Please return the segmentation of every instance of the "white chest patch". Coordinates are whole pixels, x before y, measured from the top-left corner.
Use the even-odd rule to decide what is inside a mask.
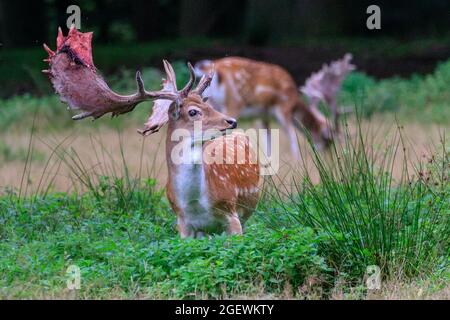
[[[202,146],[191,148],[191,153],[188,158],[192,160],[188,163],[178,165],[173,178],[176,195],[176,200],[179,207],[182,211],[184,215],[186,225],[197,231],[205,231],[214,227],[217,222],[214,220],[209,203],[204,168],[201,162],[202,152]]]

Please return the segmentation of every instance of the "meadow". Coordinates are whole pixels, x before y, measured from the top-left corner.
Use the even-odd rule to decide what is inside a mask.
[[[278,175],[266,178],[263,195],[256,212],[247,225],[243,237],[218,235],[209,240],[181,240],[175,229],[175,217],[162,190],[166,177],[163,149],[164,132],[144,140],[136,132],[149,114],[147,103],[133,113],[116,119],[73,124],[67,111],[54,95],[21,95],[0,100],[0,298],[257,298],[317,299],[450,298],[449,238],[450,232],[450,171],[448,134],[450,122],[450,60],[439,65],[433,73],[405,78],[374,79],[361,72],[355,72],[346,79],[340,98],[341,105],[352,106],[356,111],[345,120],[344,137],[325,153],[317,152],[305,137],[298,136],[303,158],[296,165],[287,157],[283,157],[283,165]],[[118,92],[134,91],[133,71],[124,68],[108,80]],[[81,271],[81,290],[72,291],[66,288],[67,267],[77,265]],[[381,272],[381,290],[371,290],[366,286],[367,266],[377,265]],[[161,75],[157,69],[147,68],[142,72],[148,88],[158,89]],[[176,62],[175,67],[181,84],[187,75],[183,62]],[[288,146],[282,138],[280,150],[287,155]]]

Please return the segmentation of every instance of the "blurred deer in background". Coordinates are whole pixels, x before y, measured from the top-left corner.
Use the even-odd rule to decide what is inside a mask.
[[[290,139],[291,150],[294,156],[298,157],[299,151],[294,126],[301,130],[304,128],[308,130],[316,147],[320,149],[329,146],[333,139],[333,134],[339,133],[339,115],[350,111],[345,109],[338,110],[337,103],[337,95],[347,74],[356,68],[351,64],[352,54],[346,54],[343,59],[331,63],[330,66],[326,65],[318,72],[313,74],[300,89],[310,102],[307,107],[293,88],[296,87],[295,82],[286,70],[276,65],[243,58],[231,57],[213,61],[205,60],[198,62],[195,66],[196,73],[200,75],[204,74],[215,68],[216,72],[211,85],[205,94],[211,97],[211,103],[219,110],[234,117],[257,116],[262,116],[265,127],[269,130],[270,124],[269,115],[274,115]],[[326,118],[320,111],[318,106],[320,101],[324,102],[329,107],[333,117],[332,125],[328,122]]]
[[[162,127],[167,124],[166,154],[169,177],[166,189],[171,206],[177,215],[178,230],[181,237],[201,237],[205,235],[224,231],[230,234],[242,234],[242,225],[252,213],[259,198],[260,168],[254,151],[247,136],[236,133],[229,133],[227,129],[234,129],[237,124],[234,119],[217,111],[202,98],[202,94],[209,85],[213,77],[211,73],[202,77],[194,89],[195,77],[193,68],[189,63],[190,79],[187,85],[181,90],[177,89],[175,74],[171,65],[165,60],[164,65],[167,79],[163,81],[162,91],[146,91],[139,71],[136,75],[137,90],[135,94],[125,96],[114,93],[97,73],[92,58],[92,33],[80,33],[73,26],[66,38],[59,29],[57,40],[57,49],[55,53],[44,45],[48,54],[49,70],[42,71],[49,76],[57,94],[72,108],[81,109],[82,113],[72,118],[76,120],[92,117],[96,119],[110,112],[114,116],[132,111],[139,103],[149,100],[154,100],[152,114],[140,133],[146,136],[158,131]],[[181,145],[183,153],[181,160],[176,157],[180,145],[173,140],[174,135],[184,133]],[[196,123],[202,126],[200,134],[196,133]],[[244,157],[243,161],[236,161],[239,154]],[[214,132],[206,135],[207,130]]]
[[[309,107],[312,109],[318,109],[319,102],[323,102],[329,107],[333,117],[334,130],[337,135],[340,131],[339,124],[339,115],[349,112],[351,110],[343,109],[338,109],[337,102],[337,96],[341,88],[343,81],[348,74],[356,68],[355,66],[350,63],[352,56],[349,52],[342,59],[332,62],[328,65],[324,64],[321,70],[313,74],[306,80],[305,85],[300,88],[300,91],[309,99]]]
[[[210,87],[204,95],[210,97],[211,103],[214,107],[233,117],[261,116],[267,129],[270,129],[270,116],[274,116],[288,136],[293,157],[299,158],[300,154],[295,128],[301,129],[301,125],[294,118],[299,118],[303,126],[310,131],[315,144],[320,148],[327,146],[331,141],[331,129],[326,119],[318,110],[310,109],[302,102],[295,82],[287,71],[277,65],[236,57],[232,57],[211,61],[206,60],[198,62],[195,66],[196,74],[205,74],[214,69],[215,73]]]
[[[269,129],[270,116],[274,115],[280,125],[289,137],[291,152],[295,158],[299,158],[300,154],[295,128],[301,129],[306,128],[311,134],[314,144],[320,149],[327,147],[332,140],[332,128],[324,115],[316,108],[309,108],[302,101],[295,82],[289,73],[281,67],[276,65],[238,57],[229,57],[213,61],[205,60],[196,63],[195,68],[197,75],[203,75],[215,69],[211,85],[204,94],[210,98],[210,103],[217,109],[232,117],[254,116],[263,118],[264,126]]]

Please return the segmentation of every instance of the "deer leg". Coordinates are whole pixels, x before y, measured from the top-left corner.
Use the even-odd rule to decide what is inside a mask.
[[[237,212],[235,211],[231,213],[231,214],[228,218],[228,225],[226,230],[229,235],[242,235],[242,226]]]
[[[300,159],[300,152],[298,144],[298,141],[295,129],[293,125],[291,124],[286,127],[286,130],[289,137],[290,142],[291,152],[293,156],[296,160]]]
[[[339,133],[340,129],[339,122],[339,112],[337,108],[337,103],[335,98],[331,99],[330,99],[328,103],[329,103],[333,118],[334,131],[337,133]]]
[[[270,118],[268,113],[266,110],[266,112],[263,119],[263,124],[265,129],[267,129],[267,138],[266,147],[265,145],[266,150],[265,150],[267,155],[271,154],[271,139],[270,122]]]
[[[195,234],[194,238],[199,239],[201,239],[205,237],[205,233],[202,231],[196,231]]]
[[[193,233],[186,225],[183,218],[179,216],[177,218],[177,228],[181,238],[184,239],[189,237],[193,237],[194,235]]]
[[[295,128],[293,122],[293,115],[288,116],[279,109],[275,109],[275,112],[276,118],[279,123],[283,129],[284,129],[288,136],[290,143],[291,152],[293,156],[296,160],[300,159],[300,152],[298,144],[298,141]],[[287,119],[291,119],[290,121]]]
[[[167,192],[167,197],[171,206],[177,217],[177,229],[179,233],[181,238],[184,239],[188,237],[193,236],[192,232],[185,222],[182,210],[177,206],[175,201],[172,197],[172,193],[171,192]]]

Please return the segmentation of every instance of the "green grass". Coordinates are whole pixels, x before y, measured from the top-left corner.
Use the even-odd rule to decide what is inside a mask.
[[[120,290],[123,297],[134,297],[141,295],[156,298],[167,298],[218,297],[235,292],[247,292],[262,284],[268,292],[281,292],[287,280],[296,286],[301,285],[306,277],[312,274],[319,274],[328,271],[324,261],[318,254],[319,237],[309,228],[298,226],[288,230],[270,231],[259,223],[253,222],[243,237],[216,236],[211,240],[181,240],[177,235],[174,227],[175,219],[160,191],[156,190],[152,183],[143,183],[132,195],[146,201],[133,201],[121,206],[120,196],[107,194],[100,201],[90,193],[80,195],[53,194],[44,198],[22,201],[12,195],[0,198],[0,274],[0,297],[19,297],[48,296],[62,294],[66,284],[66,268],[72,264],[81,267],[82,281],[80,296],[95,298],[111,297],[111,293]],[[111,188],[123,182],[115,181]]]
[[[383,275],[387,278],[408,278],[427,273],[448,265],[450,241],[450,173],[450,152],[444,135],[440,146],[434,149],[427,159],[419,159],[409,167],[410,161],[401,154],[409,145],[401,134],[401,127],[396,136],[385,144],[378,146],[369,143],[369,138],[360,130],[354,141],[346,131],[344,142],[336,144],[328,155],[319,154],[314,148],[307,151],[313,154],[313,167],[319,172],[320,184],[314,184],[309,170],[299,173],[300,178],[294,179],[289,186],[282,182],[283,189],[273,181],[268,197],[270,205],[266,208],[268,225],[277,228],[291,226],[297,224],[313,228],[319,234],[324,234],[327,240],[320,243],[327,257],[326,261],[340,273],[348,275],[350,279],[360,279],[369,265],[376,265],[380,267]],[[393,172],[397,160],[400,160],[401,177],[394,178]],[[302,165],[307,168],[307,162]]]
[[[381,149],[367,148],[367,140],[361,131],[358,139],[339,144],[327,156],[312,149],[314,165],[320,174],[321,184],[313,184],[308,174],[294,180],[291,189],[282,184],[272,189],[269,179],[264,196],[242,237],[217,235],[211,239],[180,240],[175,228],[175,218],[162,191],[157,188],[155,180],[129,176],[126,159],[122,149],[123,167],[119,170],[105,168],[94,173],[85,167],[75,152],[55,149],[55,155],[75,172],[87,191],[70,193],[55,193],[45,186],[31,196],[25,192],[5,190],[0,198],[0,298],[66,297],[67,268],[73,264],[81,268],[82,288],[77,293],[78,298],[215,298],[258,295],[305,297],[304,291],[312,281],[321,289],[310,297],[329,298],[337,286],[350,291],[357,287],[359,299],[367,293],[364,281],[367,266],[376,264],[381,268],[383,281],[394,279],[407,282],[416,279],[438,279],[449,285],[450,186],[449,179],[449,151],[445,138],[424,163],[416,162],[416,170],[405,169],[400,179],[393,179],[393,162],[404,145],[400,135]]]

